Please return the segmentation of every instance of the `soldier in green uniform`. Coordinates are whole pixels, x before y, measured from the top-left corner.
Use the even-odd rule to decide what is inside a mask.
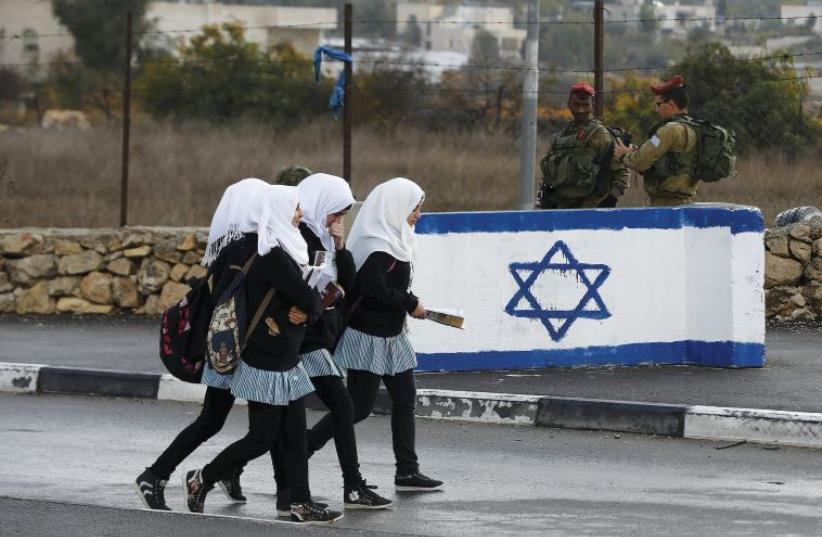
[[[280,169],[275,178],[275,184],[290,186],[296,186],[306,177],[313,174],[306,166],[297,165],[287,166]]]
[[[673,79],[661,84],[654,85],[650,88],[656,95],[655,101],[656,111],[662,121],[651,128],[649,139],[639,147],[627,146],[618,141],[614,154],[614,159],[625,164],[629,168],[644,175],[644,186],[649,198],[649,205],[655,207],[687,204],[693,201],[700,181],[692,176],[696,165],[697,153],[697,133],[691,125],[692,121],[688,113],[688,96],[682,76],[676,75]]]
[[[616,141],[621,132],[592,117],[595,91],[587,83],[577,83],[570,88],[568,107],[574,119],[560,131],[552,136],[548,152],[541,162],[543,177],[538,194],[538,207],[547,209],[615,207],[619,197],[623,195],[629,186],[631,173],[624,165],[612,159]]]

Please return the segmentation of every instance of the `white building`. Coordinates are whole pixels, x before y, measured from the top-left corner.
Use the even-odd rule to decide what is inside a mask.
[[[38,64],[52,60],[58,53],[71,51],[74,47],[74,40],[67,28],[61,25],[52,13],[51,0],[1,0],[0,5],[0,63],[28,75],[35,75],[40,70]]]
[[[399,2],[397,6],[397,19],[396,28],[399,35],[408,31],[411,24],[417,23],[421,33],[421,48],[432,51],[469,55],[475,35],[481,30],[489,33],[496,38],[501,57],[515,59],[520,58],[527,31],[514,27],[514,15],[511,8],[501,7],[447,6],[430,4]]]
[[[817,34],[822,35],[822,2],[808,2],[808,5],[785,5],[781,6],[781,17],[786,18],[801,17],[797,19],[786,21],[786,24],[799,25],[803,25],[807,24],[808,19],[815,17],[815,23],[812,30]]]
[[[655,15],[659,20],[659,29],[661,33],[672,34],[683,38],[689,31],[699,28],[705,28],[712,32],[716,31],[716,9],[713,2],[709,1],[702,5],[682,5],[678,2],[671,4],[655,4]]]
[[[272,6],[240,5],[217,2],[155,1],[150,4],[145,18],[153,24],[153,29],[158,33],[150,35],[161,39],[155,39],[155,44],[170,50],[194,35],[198,29],[205,25],[217,25],[229,22],[241,23],[246,28],[246,39],[263,47],[285,42],[292,44],[296,51],[304,55],[311,55],[316,47],[323,41],[325,31],[337,29],[337,8],[315,8]],[[189,32],[179,32],[179,30],[196,30]]]
[[[145,18],[153,24],[152,32],[142,38],[148,42],[170,50],[195,35],[203,25],[237,21],[247,28],[246,39],[264,47],[284,42],[291,43],[298,52],[309,56],[322,41],[325,31],[337,29],[337,10],[333,8],[308,8],[236,5],[211,1],[205,2],[159,1],[150,3]],[[66,27],[62,26],[52,12],[51,0],[0,0],[0,63],[16,66],[26,74],[35,75],[44,71],[43,67],[60,53],[72,53],[75,41]]]

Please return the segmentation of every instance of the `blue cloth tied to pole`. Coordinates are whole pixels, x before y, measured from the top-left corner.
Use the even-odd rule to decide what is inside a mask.
[[[323,56],[333,59],[349,63],[353,62],[352,56],[340,50],[325,46],[320,46],[315,50],[314,57],[314,66],[315,82],[319,84]],[[346,81],[345,69],[340,74],[334,86],[329,102],[329,106],[337,116],[343,107]]]

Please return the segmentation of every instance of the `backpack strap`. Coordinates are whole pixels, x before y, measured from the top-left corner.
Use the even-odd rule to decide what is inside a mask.
[[[243,273],[247,275],[253,262],[258,255],[256,251],[242,267],[238,265],[229,265],[229,269],[235,270],[239,270]]]
[[[266,308],[271,301],[276,291],[274,287],[271,287],[267,292],[257,310],[248,327],[244,340],[243,347],[247,344],[248,339],[251,335],[258,324]]]

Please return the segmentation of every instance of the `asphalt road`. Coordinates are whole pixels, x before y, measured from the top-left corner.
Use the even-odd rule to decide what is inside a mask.
[[[434,373],[418,375],[418,387],[638,401],[677,404],[691,404],[817,412],[822,410],[822,338],[822,328],[818,327],[769,329],[766,339],[768,364],[765,368],[727,369],[686,366],[651,366],[620,368],[560,368],[520,371],[465,373]],[[85,319],[57,317],[35,319],[0,316],[0,362],[17,362],[86,368],[157,373],[165,372],[157,356],[158,320],[133,317]]]
[[[335,527],[366,531],[370,535],[508,535],[666,537],[719,535],[728,536],[819,536],[822,532],[822,451],[706,442],[611,433],[494,426],[418,420],[418,448],[423,471],[447,481],[443,492],[414,495],[395,494],[391,482],[393,466],[387,417],[372,417],[357,427],[364,476],[397,502],[393,511],[348,513]],[[206,500],[206,515],[172,515],[134,510],[141,506],[131,487],[132,480],[199,411],[199,406],[176,403],[67,396],[0,395],[0,535],[118,535],[160,535],[191,536],[238,534],[329,535],[327,531],[298,528],[273,521],[274,507],[270,462],[264,457],[251,463],[243,477],[249,504],[233,507],[215,490]],[[236,408],[223,432],[195,453],[172,478],[166,493],[170,507],[184,511],[179,473],[201,465],[246,430],[245,408]],[[331,445],[311,460],[311,479],[313,495],[339,507],[341,503],[341,480]],[[241,521],[212,515],[243,517]]]

